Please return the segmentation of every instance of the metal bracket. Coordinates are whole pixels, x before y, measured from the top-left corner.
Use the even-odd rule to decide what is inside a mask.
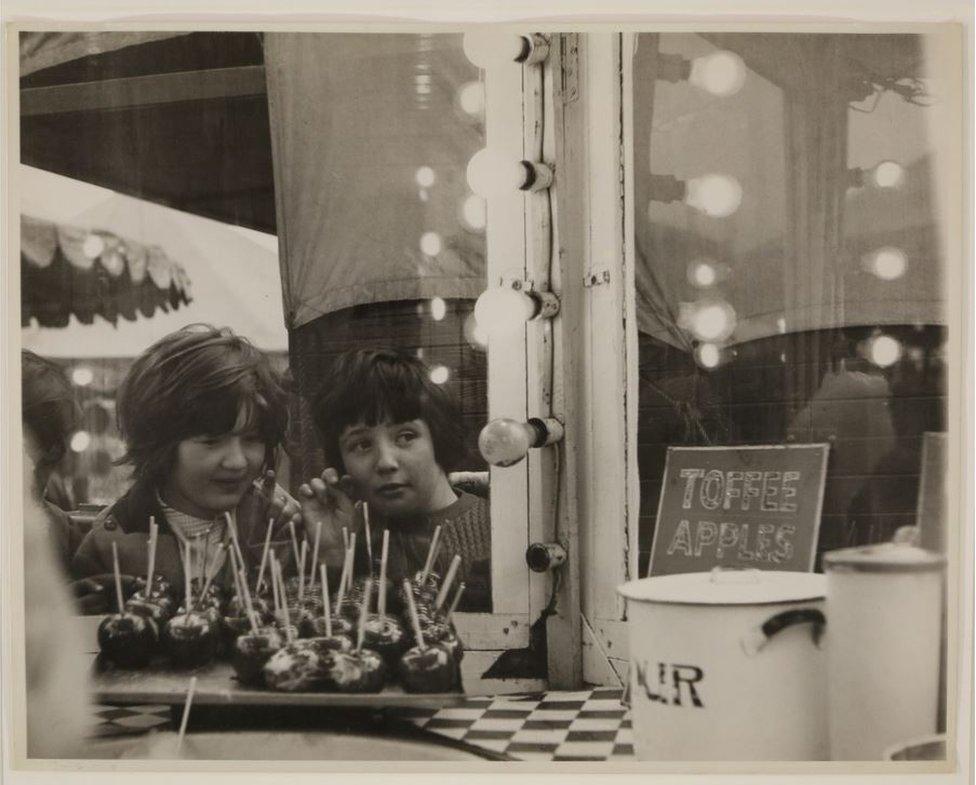
[[[589,273],[584,276],[584,280],[583,282],[584,288],[590,288],[601,285],[610,283],[611,279],[610,270],[603,270],[597,273]]]
[[[504,275],[499,277],[498,282],[498,286],[505,288],[510,288],[516,291],[523,291],[527,293],[535,291],[535,283],[533,279],[529,278],[524,278],[518,275]]]
[[[579,60],[579,33],[566,33],[562,35],[561,59],[562,81],[561,98],[564,105],[575,102],[579,96],[579,78],[578,74]]]

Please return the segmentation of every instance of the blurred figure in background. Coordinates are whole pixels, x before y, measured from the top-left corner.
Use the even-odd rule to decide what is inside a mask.
[[[81,540],[81,534],[73,525],[65,510],[46,499],[46,489],[67,450],[67,440],[77,421],[77,408],[71,386],[63,369],[59,365],[24,349],[22,353],[22,415],[24,430],[24,446],[35,467],[32,473],[33,494],[42,506],[45,513],[47,527],[59,560],[67,573],[73,555]]]
[[[71,639],[73,605],[58,563],[70,551],[72,539],[70,521],[64,513],[43,501],[42,495],[49,474],[64,453],[64,447],[74,416],[70,387],[59,367],[25,351],[23,358],[23,492],[24,506],[23,523],[25,578],[25,631],[27,754],[32,758],[62,758],[79,756],[89,723],[87,674],[80,641],[76,646]]]

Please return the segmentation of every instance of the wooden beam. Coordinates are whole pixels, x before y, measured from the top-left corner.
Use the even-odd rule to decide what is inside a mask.
[[[583,287],[585,214],[584,207],[586,151],[578,112],[586,35],[572,34],[553,35],[551,53],[546,65],[552,75],[552,87],[548,92],[555,131],[554,148],[557,179],[553,194],[553,231],[555,262],[559,276],[553,287],[561,301],[560,313],[553,321],[557,376],[554,400],[555,408],[565,419],[566,438],[559,448],[562,452],[562,479],[559,496],[559,516],[555,523],[555,538],[567,551],[556,598],[555,614],[549,617],[547,627],[549,683],[551,689],[578,689],[583,684],[583,653],[581,603],[582,581],[580,543],[580,490],[585,465],[580,460],[579,449],[586,426],[583,414],[582,365],[586,336],[585,322],[586,306]]]
[[[132,108],[179,102],[261,95],[266,93],[265,70],[263,64],[239,67],[168,73],[44,87],[21,89],[21,116],[30,116]]]

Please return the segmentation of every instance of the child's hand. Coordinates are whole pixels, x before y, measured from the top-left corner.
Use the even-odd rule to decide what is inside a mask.
[[[114,573],[96,575],[71,582],[68,587],[78,603],[78,607],[82,615],[94,615],[103,613],[116,612],[117,600],[114,587]],[[123,597],[126,601],[136,590],[136,578],[130,575],[121,575]]]
[[[237,511],[237,520],[241,538],[247,543],[263,542],[269,520],[274,519],[272,539],[287,535],[289,522],[293,522],[299,530],[302,523],[301,505],[282,488],[276,484],[274,470],[268,470],[260,482],[255,482],[254,486],[256,493],[251,493],[245,496]]]
[[[336,469],[328,468],[322,473],[321,477],[313,479],[299,488],[302,515],[308,535],[312,539],[318,522],[322,521],[320,551],[331,566],[341,562],[343,553],[342,528],[347,528],[350,535],[362,526],[361,516],[356,514],[356,506],[353,501],[352,484],[348,475],[340,478]]]

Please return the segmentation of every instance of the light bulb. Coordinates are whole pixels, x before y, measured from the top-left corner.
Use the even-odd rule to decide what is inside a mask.
[[[695,306],[691,317],[690,328],[695,337],[702,341],[710,342],[723,341],[733,334],[736,324],[736,315],[734,309],[727,302],[704,302]]]
[[[447,305],[445,300],[440,297],[435,297],[430,300],[431,314],[432,319],[439,322],[445,318],[447,311]]]
[[[437,232],[425,232],[420,239],[420,248],[423,253],[428,256],[435,257],[441,253],[443,246],[442,238]]]
[[[690,73],[688,79],[690,83],[711,94],[720,97],[727,97],[735,94],[741,89],[746,79],[747,71],[745,64],[740,56],[730,51],[721,50],[699,57],[692,59]]]
[[[895,247],[883,247],[870,254],[865,263],[865,267],[878,278],[889,281],[898,279],[904,274],[907,268],[907,257],[903,251]]]
[[[528,422],[520,422],[507,418],[501,418],[490,421],[481,431],[478,439],[479,450],[486,461],[495,466],[508,467],[520,462],[527,454],[530,448],[550,445],[562,440],[564,433],[562,422],[554,418],[541,419],[532,417]]]
[[[727,217],[735,213],[741,203],[743,194],[741,186],[734,177],[718,174],[707,174],[687,181],[684,200],[686,204],[712,217]]]
[[[464,199],[461,205],[460,214],[460,218],[463,224],[472,231],[482,231],[486,228],[487,210],[487,206],[484,198],[476,194],[471,194]]]
[[[488,343],[488,335],[487,330],[478,323],[473,313],[465,319],[463,330],[465,338],[469,345],[478,350],[486,350]]]
[[[483,84],[479,81],[470,81],[461,86],[458,91],[458,101],[461,108],[464,112],[472,116],[479,116],[483,113],[485,104],[485,93]]]
[[[520,162],[491,148],[483,148],[474,154],[468,163],[466,170],[467,181],[472,191],[485,198],[515,193],[523,184],[525,176]]]
[[[73,369],[71,377],[74,385],[81,387],[89,386],[93,380],[93,371],[89,368],[84,366],[80,366]]]
[[[496,286],[488,289],[479,296],[475,304],[474,315],[478,325],[490,334],[501,334],[517,330],[535,315],[536,305],[530,296],[509,286]]]
[[[89,432],[82,430],[78,430],[72,436],[70,442],[71,450],[77,453],[81,453],[88,449],[92,441]]]
[[[875,186],[882,188],[897,188],[903,183],[905,176],[905,172],[903,167],[895,161],[886,160],[881,162],[874,168],[871,178]]]
[[[698,346],[696,350],[697,359],[700,365],[706,368],[715,368],[720,364],[721,354],[719,347],[713,343],[703,343]]]
[[[688,270],[688,278],[690,283],[699,288],[707,288],[712,286],[716,283],[718,276],[717,270],[713,264],[703,261],[699,261],[690,263]]]
[[[436,177],[434,170],[429,166],[423,166],[418,168],[415,174],[416,183],[422,188],[430,188],[434,184]]]
[[[525,458],[532,444],[534,436],[531,427],[525,423],[506,418],[500,418],[490,422],[480,432],[478,442],[480,452],[486,461],[494,466],[505,467],[512,466]]]
[[[902,352],[902,346],[900,342],[891,336],[885,335],[878,335],[870,339],[868,349],[868,356],[871,362],[880,367],[887,367],[892,365],[900,359]]]
[[[98,234],[89,234],[85,239],[82,246],[83,254],[89,259],[94,259],[101,255],[105,249],[105,242]]]
[[[429,377],[432,382],[439,385],[446,383],[450,377],[450,371],[445,365],[438,365],[433,367],[430,371]]]

